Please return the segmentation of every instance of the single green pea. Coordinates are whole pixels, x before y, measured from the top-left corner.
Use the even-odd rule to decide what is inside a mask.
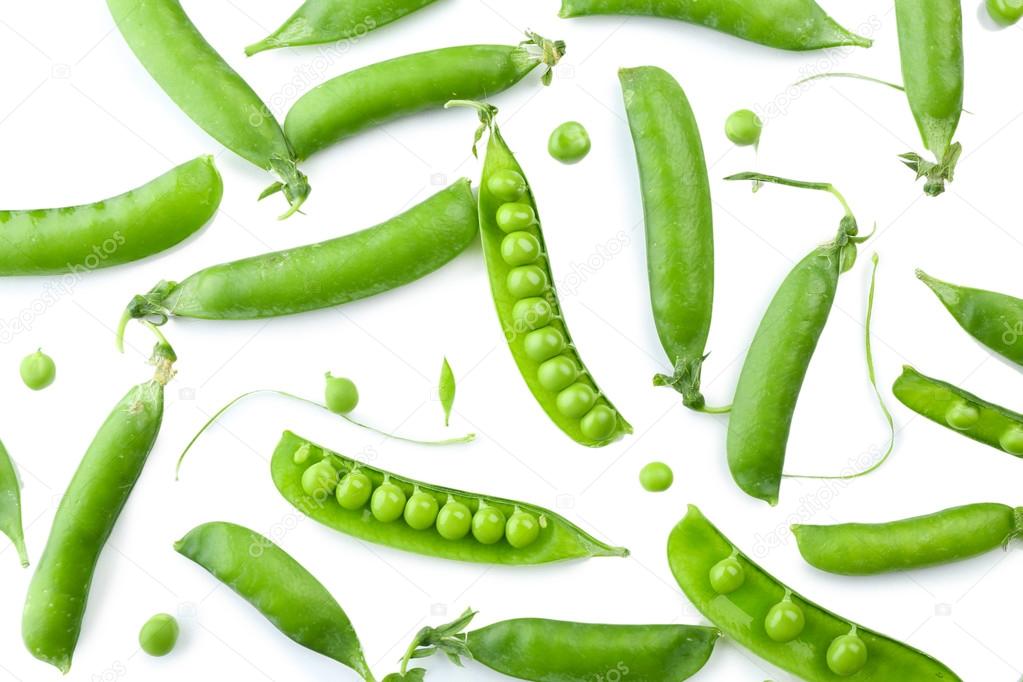
[[[372,481],[367,475],[360,471],[354,470],[343,476],[336,489],[336,499],[342,508],[352,511],[362,509],[370,499],[373,491]]]
[[[348,414],[356,408],[359,398],[357,387],[351,379],[340,377],[333,377],[329,371],[326,375],[325,401],[328,408],[333,412],[343,415]]]
[[[439,535],[448,540],[460,540],[469,533],[472,522],[472,514],[468,506],[449,496],[447,501],[438,514],[436,525]]]
[[[583,125],[574,121],[569,121],[558,126],[552,133],[549,139],[548,148],[550,155],[557,160],[567,164],[577,163],[587,156],[591,149],[591,141],[587,131]]]
[[[481,500],[479,508],[472,518],[472,532],[477,541],[485,545],[490,545],[499,542],[504,535],[506,523],[505,516],[500,510]]]
[[[524,231],[538,223],[534,209],[530,205],[516,202],[502,204],[498,209],[496,215],[496,222],[498,226],[503,232],[508,233],[519,231]]]
[[[308,443],[304,443],[294,452],[293,457],[294,463],[300,465],[306,463],[309,459],[311,455],[311,448]]]
[[[524,338],[524,353],[535,362],[542,362],[560,354],[566,348],[567,344],[565,337],[561,332],[553,327],[548,326],[528,333]]]
[[[516,328],[521,330],[538,328],[547,326],[553,318],[553,311],[549,303],[545,298],[533,297],[517,301],[512,310],[512,318],[516,324]]]
[[[528,265],[510,269],[506,279],[506,286],[510,295],[516,299],[520,299],[542,295],[547,291],[549,284],[547,275],[542,269],[534,265]]]
[[[516,202],[526,194],[528,188],[524,176],[513,170],[505,169],[494,172],[487,180],[487,189],[499,200],[505,202]]]
[[[765,631],[769,638],[778,643],[785,643],[795,640],[803,631],[805,627],[805,616],[801,608],[791,601],[791,596],[786,596],[782,601],[772,607],[765,618]]]
[[[517,231],[505,236],[501,244],[501,251],[502,257],[507,264],[514,267],[534,263],[540,256],[541,250],[539,240],[533,235],[527,232]]]
[[[739,589],[745,583],[745,571],[741,564],[734,555],[719,562],[712,567],[709,576],[710,583],[715,592],[723,595],[732,593]]]
[[[338,481],[338,473],[329,461],[322,460],[306,468],[301,477],[301,486],[306,494],[317,499],[323,499],[334,494]]]
[[[1013,426],[1003,433],[999,440],[1000,445],[1005,452],[1016,456],[1023,456],[1023,429],[1017,426]]]
[[[509,544],[518,549],[524,548],[536,541],[539,536],[540,526],[538,519],[530,513],[516,509],[507,521],[505,532]]]
[[[1023,0],[986,0],[986,7],[991,18],[997,23],[1002,26],[1010,26],[1020,21],[1023,16]]]
[[[164,656],[171,652],[175,646],[179,635],[179,625],[174,617],[165,613],[153,615],[142,627],[139,634],[139,644],[143,651],[152,656],[157,657]]]
[[[36,391],[44,389],[53,383],[56,373],[55,363],[51,357],[45,354],[40,349],[25,357],[20,364],[20,374],[25,385],[32,390]]]
[[[725,133],[729,140],[739,146],[748,146],[755,145],[760,141],[763,125],[762,120],[752,110],[742,109],[731,114],[727,119],[725,125]]]
[[[589,385],[577,382],[560,392],[556,399],[557,408],[562,414],[570,418],[581,418],[593,407],[597,397],[596,392]]]
[[[662,462],[650,462],[641,469],[639,477],[642,487],[650,492],[662,492],[668,490],[673,483],[673,472],[669,465]]]
[[[569,386],[578,378],[580,371],[576,363],[567,356],[560,355],[543,362],[539,367],[537,373],[537,380],[543,388],[549,391],[558,392]]]
[[[587,439],[594,441],[603,441],[610,437],[618,427],[618,415],[611,407],[604,405],[596,405],[583,416],[580,425],[580,430]]]
[[[856,635],[854,629],[851,633],[837,637],[829,646],[826,657],[827,665],[831,671],[840,676],[850,676],[861,670],[866,665],[868,658],[868,652],[865,644],[861,638]]]
[[[407,524],[415,530],[424,530],[433,526],[438,516],[439,506],[435,497],[416,488],[404,508],[404,518]]]
[[[947,424],[954,429],[959,430],[967,430],[976,425],[980,418],[980,411],[974,406],[964,402],[960,402],[951,406],[947,411],[945,416]]]
[[[370,506],[371,512],[376,519],[385,523],[390,523],[401,517],[405,509],[406,497],[404,491],[398,486],[386,479],[372,494]]]

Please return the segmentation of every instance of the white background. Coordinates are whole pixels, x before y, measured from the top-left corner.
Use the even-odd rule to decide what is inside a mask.
[[[560,20],[555,0],[519,2],[444,0],[323,60],[317,47],[243,57],[242,48],[276,27],[298,2],[184,2],[196,25],[282,117],[295,96],[323,78],[400,54],[455,44],[516,42],[526,27],[568,42],[569,52],[552,88],[540,89],[537,74],[496,98],[504,131],[536,190],[566,317],[592,374],[636,428],[635,435],[598,451],[568,441],[537,408],[505,350],[478,243],[441,271],[405,288],[342,308],[263,322],[221,323],[174,321],[165,328],[180,356],[161,438],[101,558],[69,680],[356,679],[353,673],[290,642],[203,570],[173,552],[171,543],[201,521],[228,519],[272,536],[325,584],[349,613],[378,675],[389,673],[414,630],[448,620],[468,605],[481,610],[478,625],[521,615],[601,622],[702,622],[672,580],[664,555],[665,536],[693,501],[736,542],[796,589],[843,615],[936,654],[966,680],[1016,680],[1023,665],[1018,639],[1023,557],[997,552],[952,566],[878,578],[836,578],[803,565],[786,530],[791,521],[889,520],[980,500],[1019,504],[1023,462],[932,425],[895,405],[900,440],[890,463],[871,477],[845,484],[787,481],[775,510],[738,492],[723,461],[726,419],[689,413],[671,390],[651,388],[650,377],[667,368],[648,306],[639,189],[616,73],[618,66],[658,64],[680,79],[698,116],[714,183],[718,285],[705,388],[712,403],[728,402],[748,343],[772,292],[793,263],[836,230],[841,211],[829,196],[771,186],[758,194],[718,178],[750,168],[837,184],[866,227],[877,221],[878,231],[856,269],[845,277],[798,406],[786,468],[792,472],[838,472],[883,445],[886,430],[866,381],[861,336],[870,251],[882,253],[875,335],[879,376],[886,393],[904,362],[1018,409],[1023,378],[965,336],[913,273],[918,266],[952,281],[1019,294],[1020,216],[1018,163],[1023,143],[1023,95],[1012,70],[1022,54],[1019,29],[996,31],[966,2],[967,106],[959,137],[966,152],[948,194],[928,199],[895,155],[922,147],[903,95],[868,83],[832,80],[794,91],[788,85],[820,70],[856,71],[899,81],[895,20],[889,1],[827,2],[838,21],[876,37],[874,49],[802,54],[775,51],[678,22],[615,18]],[[28,319],[30,330],[4,336],[0,349],[0,434],[22,471],[27,540],[33,563],[39,557],[60,496],[99,424],[131,384],[146,379],[149,337],[135,325],[126,356],[115,354],[112,330],[126,302],[162,278],[179,279],[208,264],[337,236],[384,220],[480,166],[468,153],[476,117],[466,110],[425,114],[361,135],[304,164],[314,188],[304,215],[279,224],[280,198],[254,203],[268,177],[214,143],[176,108],[142,69],[117,33],[103,1],[6,3],[0,15],[0,206],[27,209],[87,202],[128,190],[199,154],[214,153],[227,185],[222,209],[212,224],[180,247],[143,262],[90,274],[40,310],[59,278],[10,278],[0,283],[0,320]],[[633,557],[518,569],[450,563],[363,544],[296,515],[271,484],[266,461],[284,427],[408,476],[555,507],[599,536],[633,549]],[[200,442],[176,484],[173,463],[192,433],[225,401],[246,390],[270,386],[318,398],[326,369],[355,378],[362,392],[359,419],[423,438],[478,432],[473,445],[434,450],[387,442],[291,401],[259,397],[239,406]],[[0,680],[55,680],[59,673],[32,658],[20,643],[20,613],[29,577],[4,539],[0,544]],[[725,640],[697,680],[790,679]],[[183,637],[172,656],[153,660],[137,650],[138,626],[158,610],[180,614]],[[549,130],[568,118],[586,123],[594,152],[579,166],[562,167],[545,153]],[[721,132],[726,114],[744,105],[767,112],[761,153],[731,147]],[[18,361],[40,345],[57,360],[59,377],[51,389],[32,394],[17,379]],[[434,387],[445,354],[460,382],[452,426],[445,430]],[[636,472],[653,458],[672,464],[677,484],[661,496],[642,492]],[[459,670],[439,659],[429,663],[433,680],[499,680],[478,665]]]

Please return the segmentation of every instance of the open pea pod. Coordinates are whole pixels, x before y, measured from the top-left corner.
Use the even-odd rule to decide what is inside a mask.
[[[271,469],[274,484],[285,499],[305,515],[340,532],[367,541],[418,554],[468,562],[511,565],[541,564],[564,560],[600,556],[628,556],[628,550],[607,545],[555,513],[534,505],[460,491],[412,480],[367,465],[324,448],[286,430],[272,456]]]

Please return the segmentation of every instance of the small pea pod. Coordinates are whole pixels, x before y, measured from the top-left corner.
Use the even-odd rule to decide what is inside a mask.
[[[887,523],[848,523],[825,526],[796,524],[791,527],[802,556],[810,565],[827,572],[848,575],[868,575],[938,565],[974,557],[1000,547],[1006,547],[1011,540],[1023,533],[1023,508],[1013,508],[1003,504],[981,503],[951,508],[931,514]]]
[[[667,549],[671,571],[690,602],[726,636],[768,662],[808,682],[836,682],[843,679],[865,682],[924,681],[961,682],[961,678],[940,662],[920,651],[877,632],[851,622],[805,598],[780,582],[742,553],[693,505],[670,534]],[[731,580],[721,580],[719,566],[731,569]]]
[[[20,493],[20,482],[14,465],[4,445],[0,441],[0,529],[12,542],[18,554],[22,567],[28,567],[29,561],[24,540]]]
[[[438,387],[438,393],[445,417],[445,426],[449,426],[450,416],[455,399],[456,389],[456,381],[452,370],[446,356],[442,364],[441,372]]]
[[[357,672],[367,682],[375,682],[357,635],[345,612],[324,586],[297,561],[266,537],[241,526],[224,522],[210,522],[194,528],[173,546],[176,551],[201,566],[253,606],[281,632],[300,645],[337,661]]]

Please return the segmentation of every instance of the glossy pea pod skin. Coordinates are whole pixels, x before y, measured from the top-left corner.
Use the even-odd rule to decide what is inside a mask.
[[[960,286],[936,279],[919,270],[916,276],[930,288],[953,317],[964,330],[982,344],[994,352],[1023,367],[1023,299],[996,292]]]
[[[26,568],[29,564],[27,551],[25,546],[22,519],[20,492],[20,483],[13,463],[4,445],[0,441],[0,531],[10,539],[17,552],[22,566]]]
[[[792,530],[803,558],[811,565],[823,571],[846,575],[870,575],[943,564],[973,557],[1004,546],[1022,531],[1023,510],[996,503],[979,503],[951,508],[927,515],[885,523],[849,523],[825,526],[815,525],[793,525]]]
[[[671,533],[668,542],[668,559],[673,574],[689,601],[728,637],[770,663],[808,682],[890,682],[897,680],[920,682],[961,682],[961,678],[940,662],[907,645],[846,620],[793,592],[743,554],[694,506],[690,506],[687,514]],[[766,632],[765,619],[768,612],[787,598],[799,608],[806,622],[795,638],[782,642],[773,640]],[[828,652],[836,640],[853,633],[866,648],[867,657],[864,665],[849,675],[839,675],[828,665]],[[716,565],[732,556],[739,563],[744,579],[738,588],[725,595],[714,589],[708,576]]]
[[[306,0],[279,28],[266,38],[247,47],[245,51],[248,56],[271,49],[328,43],[361,38],[368,33],[382,27],[437,1],[435,0]]]
[[[893,386],[893,393],[899,401],[915,412],[958,433],[1017,457],[1023,457],[1023,415],[984,400],[956,386],[924,375],[906,365]]]
[[[180,165],[146,184],[115,197],[91,204],[53,209],[0,211],[0,276],[29,275],[48,275],[105,268],[138,260],[163,251],[183,241],[209,222],[219,206],[224,186],[211,156],[204,156]]]
[[[367,682],[375,682],[355,630],[342,608],[322,584],[299,563],[269,539],[244,527],[224,522],[210,522],[194,528],[173,546],[177,552],[201,566],[253,606],[281,632],[300,645],[337,661],[357,672]]]
[[[529,565],[600,556],[628,556],[628,550],[607,545],[553,512],[525,503],[484,496],[416,481],[374,468],[325,449],[291,432],[284,432],[271,459],[271,473],[275,485],[283,497],[305,515],[337,531],[367,541],[406,551],[444,559],[481,563],[509,565]],[[340,477],[355,470],[367,476],[375,492],[386,481],[399,487],[408,500],[417,489],[435,498],[439,509],[451,501],[464,504],[474,516],[483,505],[497,509],[508,520],[518,510],[531,515],[540,526],[536,539],[522,548],[515,548],[504,538],[492,544],[482,544],[470,532],[457,539],[442,538],[434,525],[417,531],[400,518],[384,523],[370,513],[368,501],[354,509],[346,509],[332,496],[307,494],[302,484],[303,473],[325,459],[330,462]],[[301,450],[304,455],[297,464],[295,454]]]
[[[849,31],[838,24],[813,0],[562,0],[560,16],[567,18],[595,15],[630,15],[651,16],[677,20],[711,28],[745,40],[784,50],[803,51],[842,46],[871,47],[872,41]]]
[[[657,67],[640,67],[618,71],[638,164],[643,200],[650,297],[658,337],[673,366],[674,376],[658,375],[655,384],[671,386],[681,393],[686,407],[701,409],[706,405],[700,389],[700,379],[712,317],[714,290],[714,256],[713,215],[709,181],[702,143],[695,117],[684,91],[670,74]]]

